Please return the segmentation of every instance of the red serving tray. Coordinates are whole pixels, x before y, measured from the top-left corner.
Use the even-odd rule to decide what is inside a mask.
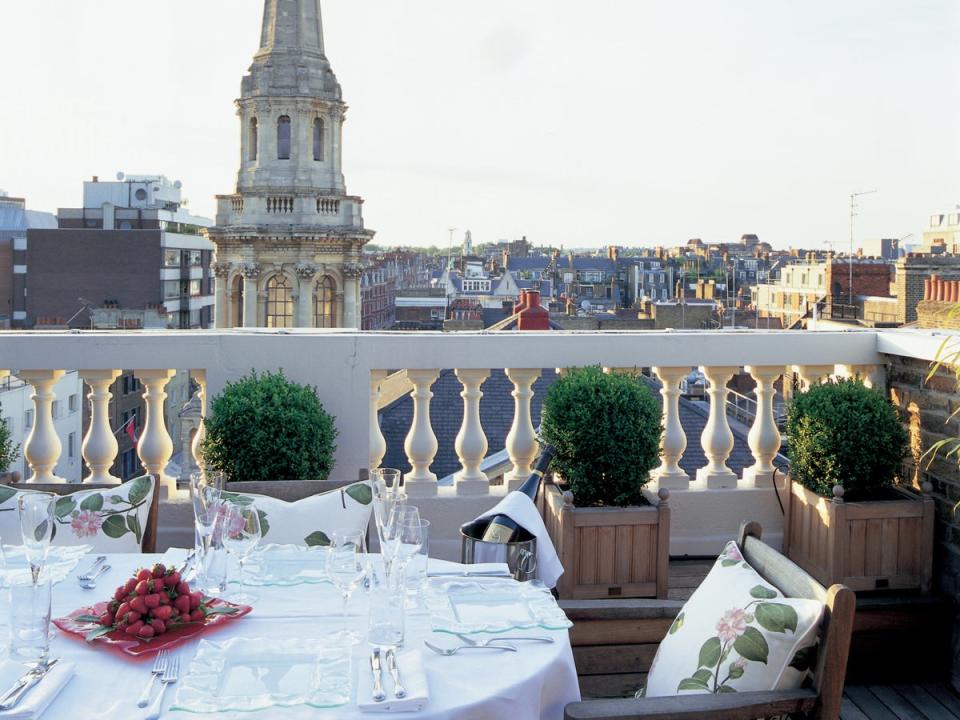
[[[86,644],[118,652],[128,657],[141,658],[152,656],[161,650],[176,647],[195,637],[242,617],[253,609],[249,606],[235,604],[219,599],[205,601],[210,608],[221,612],[207,617],[203,623],[185,623],[177,626],[162,635],[150,639],[133,637],[121,631],[115,631],[99,636]],[[97,623],[77,619],[86,616],[99,616],[106,612],[108,602],[101,602],[94,605],[77,609],[65,617],[53,619],[55,625],[69,635],[85,641],[87,635],[101,626]],[[223,610],[234,608],[235,612],[226,614]]]

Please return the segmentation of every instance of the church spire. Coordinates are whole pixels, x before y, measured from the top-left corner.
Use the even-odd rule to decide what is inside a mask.
[[[265,0],[260,48],[258,56],[280,52],[287,52],[298,55],[313,54],[324,56],[324,44],[321,7],[321,0]]]

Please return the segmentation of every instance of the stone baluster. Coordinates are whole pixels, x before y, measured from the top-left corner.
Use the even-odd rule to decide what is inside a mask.
[[[536,432],[532,423],[531,402],[534,395],[532,387],[541,374],[541,369],[515,369],[511,368],[504,371],[514,386],[515,410],[512,426],[505,442],[505,447],[514,468],[503,477],[509,491],[517,490],[532,472],[532,466],[538,454],[539,448]]]
[[[487,453],[488,443],[481,423],[480,410],[480,401],[483,396],[481,386],[490,375],[490,369],[457,369],[456,374],[463,387],[461,395],[464,401],[464,412],[462,424],[455,442],[455,450],[463,468],[454,476],[457,495],[482,495],[489,493],[489,478],[481,469],[481,465]]]
[[[653,367],[652,372],[662,381],[661,393],[663,401],[663,421],[664,429],[661,440],[662,462],[659,468],[653,471],[652,475],[658,479],[659,487],[670,489],[688,489],[690,481],[688,474],[678,465],[687,447],[687,438],[680,419],[679,405],[680,391],[679,386],[681,381],[689,372],[689,368]]]
[[[381,384],[387,377],[387,371],[381,370],[372,370],[370,380],[369,432],[369,455],[368,468],[370,472],[380,468],[387,449],[386,442],[381,430],[379,420],[379,404],[381,396]]]
[[[743,480],[746,487],[772,487],[775,467],[773,461],[780,449],[781,437],[777,427],[773,404],[775,393],[774,384],[784,371],[784,366],[749,366],[744,369],[751,375],[756,382],[757,409],[755,419],[748,436],[748,442],[755,460],[755,464],[744,470]]]
[[[135,370],[134,374],[143,384],[145,388],[143,396],[146,408],[145,424],[137,445],[138,455],[146,471],[155,477],[161,486],[161,498],[170,499],[177,496],[176,479],[165,474],[165,470],[173,452],[173,444],[166,427],[164,408],[164,402],[167,396],[165,388],[170,379],[176,374],[176,370]]]
[[[190,371],[192,377],[197,383],[199,387],[198,394],[200,401],[200,421],[190,447],[192,457],[197,469],[201,472],[205,470],[205,462],[203,456],[203,445],[206,435],[205,420],[207,416],[208,407],[207,390],[207,377],[206,370],[202,369],[195,369]]]
[[[34,405],[34,426],[24,445],[24,456],[32,474],[27,483],[66,483],[65,479],[55,475],[54,470],[61,454],[62,446],[53,421],[52,412],[52,404],[55,398],[53,388],[66,372],[62,370],[38,370],[34,371],[21,371],[18,376],[34,388],[32,398]]]
[[[728,393],[727,383],[739,371],[739,367],[726,367],[702,366],[701,370],[709,382],[707,393],[710,398],[710,408],[708,421],[701,437],[702,446],[709,465],[698,470],[697,475],[698,484],[710,488],[736,488],[738,479],[726,463],[734,447],[734,437],[729,425],[726,412],[726,404]]]
[[[91,390],[87,397],[90,403],[90,414],[89,427],[81,449],[82,455],[90,471],[89,475],[83,479],[83,483],[102,484],[121,484],[121,479],[110,473],[118,452],[118,442],[110,426],[109,405],[112,394],[110,387],[123,372],[119,370],[84,370],[78,372]]]
[[[799,376],[804,390],[808,390],[811,386],[832,375],[835,369],[834,365],[802,365],[804,366],[795,365],[793,368]]]
[[[404,481],[407,492],[411,497],[424,497],[437,495],[437,476],[429,470],[438,450],[438,442],[431,425],[430,414],[430,401],[433,396],[431,388],[439,376],[439,370],[430,370],[407,370],[407,376],[414,388],[411,394],[414,405],[414,414],[410,430],[405,441],[405,451],[412,470],[406,476]]]
[[[837,377],[851,379],[860,379],[867,388],[885,387],[885,375],[882,367],[875,365],[857,365],[843,364],[836,366],[836,373]]]

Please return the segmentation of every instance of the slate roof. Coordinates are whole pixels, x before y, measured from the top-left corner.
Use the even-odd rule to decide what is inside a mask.
[[[509,256],[507,263],[507,268],[511,271],[538,270],[542,270],[546,269],[552,260],[551,256],[541,255],[540,256],[518,257]]]
[[[574,256],[572,259],[572,268],[576,270],[599,270],[612,273],[616,271],[616,264],[609,258],[605,257],[583,256]],[[567,267],[571,267],[570,257],[564,262],[559,263],[561,268]]]
[[[432,388],[431,423],[440,447],[431,469],[440,479],[461,469],[453,446],[463,418],[462,386],[452,370],[444,370]],[[488,438],[488,455],[501,451],[513,421],[514,401],[511,395],[513,386],[502,370],[493,370],[490,377],[481,388],[484,394],[481,400],[481,422]],[[381,410],[381,429],[388,446],[382,465],[399,469],[405,473],[411,470],[404,451],[404,443],[412,421],[413,411],[412,399],[407,395]],[[699,441],[708,420],[708,410],[692,401],[680,398],[680,418],[687,437],[687,448],[680,464],[692,479],[696,477],[696,471],[708,463]],[[755,464],[745,434],[738,427],[732,427],[735,445],[727,464],[740,478],[744,468]],[[557,377],[554,369],[545,369],[535,385],[532,406],[533,425],[539,427],[543,401],[547,391]],[[655,397],[660,401],[660,393],[653,387]]]

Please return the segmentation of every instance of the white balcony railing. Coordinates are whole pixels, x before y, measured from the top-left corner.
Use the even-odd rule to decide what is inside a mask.
[[[392,371],[407,370],[415,410],[404,448],[412,469],[406,479],[409,494],[447,519],[446,542],[455,543],[454,528],[526,478],[538,450],[530,410],[534,384],[542,369],[597,365],[612,368],[648,368],[661,380],[664,411],[663,460],[654,480],[673,491],[675,552],[705,552],[733,530],[727,526],[748,516],[776,523],[771,464],[781,444],[775,420],[773,384],[785,373],[794,371],[807,384],[825,376],[860,374],[875,384],[883,384],[884,352],[914,354],[916,340],[877,331],[821,332],[752,332],[462,333],[359,333],[351,331],[234,331],[162,332],[0,333],[0,379],[8,370],[33,385],[36,422],[24,445],[30,482],[51,482],[61,450],[51,419],[52,388],[62,371],[77,369],[90,389],[91,417],[82,448],[90,472],[85,481],[104,482],[118,451],[107,411],[110,384],[121,369],[134,371],[143,383],[147,418],[137,451],[145,468],[161,476],[166,499],[178,498],[175,478],[163,475],[174,448],[162,418],[166,384],[176,370],[188,370],[201,387],[203,403],[250,370],[283,370],[289,379],[315,385],[325,408],[335,416],[339,433],[334,479],[355,479],[362,470],[379,466],[387,448],[377,420],[382,385]],[[430,422],[431,388],[441,369],[454,369],[463,388],[464,420],[454,448],[462,466],[451,487],[441,487],[430,468],[439,447]],[[502,487],[493,487],[483,469],[488,445],[478,410],[484,382],[492,368],[503,368],[514,387],[515,410],[505,449],[510,464]],[[728,380],[743,368],[757,380],[757,408],[748,438],[755,463],[738,478],[726,464],[734,444],[726,413]],[[700,367],[709,381],[710,418],[700,438],[686,437],[678,415],[679,382],[694,367]],[[678,464],[689,444],[699,442],[709,463],[690,478]],[[929,355],[938,341],[925,337],[919,356]],[[715,519],[696,516],[703,511]]]

